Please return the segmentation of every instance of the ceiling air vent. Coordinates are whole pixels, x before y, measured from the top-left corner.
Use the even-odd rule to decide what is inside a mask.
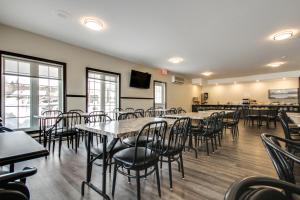
[[[177,84],[184,84],[184,78],[177,76],[172,76],[172,83]]]

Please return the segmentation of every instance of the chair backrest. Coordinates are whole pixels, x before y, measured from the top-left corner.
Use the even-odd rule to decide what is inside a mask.
[[[177,114],[177,109],[175,108],[171,108],[167,110],[166,113],[167,114]]]
[[[276,179],[269,177],[248,177],[237,181],[230,186],[225,195],[224,200],[265,200],[269,199],[276,200],[287,200],[298,199],[296,198],[292,198],[300,194],[300,187],[294,184],[289,183]]]
[[[54,125],[58,116],[63,113],[59,110],[49,110],[42,112],[41,116],[46,117],[46,118],[42,120],[41,125],[42,125],[42,129],[45,130],[50,127]]]
[[[293,163],[295,162],[299,164],[300,164],[300,158],[295,155],[291,152],[294,150],[300,150],[299,144],[296,142],[289,140],[281,138],[280,137],[266,134],[261,134],[261,138],[271,160],[279,177],[279,179],[295,184],[295,177],[293,171]],[[280,143],[282,143],[288,148],[283,148]]]
[[[56,128],[60,128],[65,129],[63,130],[67,132],[71,131],[75,131],[75,126],[82,123],[82,118],[81,114],[77,112],[69,111],[70,112],[63,113],[58,116],[56,124]]]
[[[207,135],[211,134],[215,132],[217,128],[217,123],[218,115],[220,115],[216,112],[213,113],[207,118],[203,121],[203,125],[205,132],[204,134]]]
[[[123,113],[118,116],[118,120],[126,120],[131,119],[138,118],[136,114],[132,112],[127,112],[129,113]]]
[[[80,109],[72,109],[67,112],[76,112],[82,114],[80,113],[84,113],[84,111]]]
[[[115,108],[114,107],[113,112],[122,111],[124,110],[121,108]]]
[[[167,147],[167,148],[163,150],[166,151],[162,153],[172,153],[176,154],[180,152],[184,149],[187,137],[188,137],[188,132],[190,129],[191,123],[191,119],[187,117],[183,118],[180,118],[175,121],[171,128],[167,137],[169,138],[163,140],[166,144],[162,145]]]
[[[145,112],[144,109],[137,109],[133,112],[137,115],[138,118],[144,117],[145,116]]]
[[[285,138],[285,139],[289,139],[290,141],[291,137],[291,134],[287,119],[286,118],[283,113],[280,113],[278,117],[279,117],[279,120],[282,126],[284,132]]]
[[[133,111],[136,109],[132,108],[126,108],[125,111],[135,112]]]
[[[166,137],[166,131],[168,127],[166,121],[162,120],[162,121],[151,122],[147,124],[145,124],[136,137],[135,147],[135,153],[134,158],[132,164],[128,167],[131,167],[137,165],[137,163],[144,165],[149,163],[149,160],[154,161],[158,161],[160,153],[161,152],[163,147],[162,145],[164,141],[161,140]],[[140,141],[143,141],[144,145],[145,146],[140,146]],[[140,159],[141,155],[142,155],[143,159]]]
[[[179,114],[185,113],[187,112],[183,109],[179,110],[177,110],[178,115]]]
[[[102,122],[111,121],[112,119],[102,111],[93,111],[95,112],[91,112],[88,117],[87,119],[87,123],[91,124],[94,123]]]
[[[156,111],[155,110],[150,108],[151,109],[146,110],[145,114],[143,115],[146,117],[155,117],[156,115]]]

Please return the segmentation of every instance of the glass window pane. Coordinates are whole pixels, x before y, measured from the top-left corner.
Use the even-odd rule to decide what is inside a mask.
[[[25,84],[29,85],[30,83],[30,77],[24,77],[20,76],[19,79],[19,84]]]
[[[19,96],[19,106],[30,106],[30,96]]]
[[[18,107],[5,107],[5,118],[19,117],[18,116]]]
[[[10,95],[18,95],[18,89],[19,85],[17,84],[7,84],[9,83],[5,84],[5,94]]]
[[[5,106],[18,106],[18,96],[16,95],[5,95]]]
[[[24,62],[19,62],[19,72],[20,74],[24,74],[29,75],[30,73],[30,63]]]
[[[17,129],[18,127],[18,118],[7,118],[9,119],[5,119],[5,126],[12,129]]]
[[[40,78],[39,81],[39,85],[48,86],[49,84],[49,79],[44,79]]]
[[[30,115],[30,107],[19,107],[19,117],[29,117]]]
[[[18,83],[18,76],[5,75],[5,81],[6,85],[8,83]]]
[[[39,76],[48,77],[49,76],[48,71],[48,66],[44,65],[39,65]]]
[[[58,75],[58,71],[59,71],[57,67],[49,67],[49,77],[56,78],[60,77]]]
[[[4,62],[5,68],[5,72],[12,72],[17,73],[18,71],[18,62],[14,60],[6,59],[5,60],[5,64]]]
[[[50,86],[59,86],[59,80],[51,80],[53,79],[49,80],[50,82]]]
[[[24,118],[19,118],[19,128],[29,128],[30,126],[30,118],[28,117]]]

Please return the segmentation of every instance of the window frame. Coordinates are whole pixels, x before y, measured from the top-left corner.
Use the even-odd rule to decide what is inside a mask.
[[[89,100],[88,91],[88,78],[89,80],[88,73],[91,72],[97,72],[109,74],[116,75],[119,77],[119,87],[118,85],[119,89],[118,100],[119,107],[121,107],[121,73],[114,72],[110,71],[104,70],[88,67],[86,67],[86,112],[88,112],[88,104]]]
[[[160,81],[156,80],[154,80],[153,83],[153,106],[155,109],[155,83],[161,83],[165,85],[165,92],[164,90],[165,96],[165,108],[167,108],[167,82]]]
[[[61,65],[63,69],[62,68],[63,77],[62,82],[63,80],[63,86],[62,90],[63,94],[62,93],[63,103],[63,112],[65,112],[67,107],[66,95],[67,81],[66,83],[67,72],[66,70],[67,64],[63,62],[47,59],[38,57],[21,54],[7,51],[4,51],[0,50],[0,85],[1,91],[3,86],[2,83],[2,70],[3,66],[2,65],[3,61],[2,60],[2,56],[9,56],[32,60],[39,62],[43,62],[52,64]],[[3,97],[2,99],[3,94],[1,93],[0,96],[0,116],[3,117],[2,114],[2,101],[4,101]],[[35,130],[31,130],[27,132],[33,132],[37,130]]]

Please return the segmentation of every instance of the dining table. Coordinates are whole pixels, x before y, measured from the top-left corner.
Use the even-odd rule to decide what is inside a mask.
[[[119,139],[127,136],[142,129],[145,124],[152,122],[162,121],[166,121],[169,126],[175,122],[175,119],[169,119],[153,117],[146,117],[144,118],[140,118],[124,120],[118,120],[103,122],[88,124],[82,124],[76,125],[76,128],[83,132],[83,133],[87,135],[87,157],[86,180],[82,181],[81,189],[81,193],[84,197],[84,189],[85,185],[92,189],[100,195],[105,199],[110,199],[106,192],[106,178],[107,164],[108,166],[107,159],[108,155],[114,147]],[[103,139],[102,148],[103,148],[102,159],[102,187],[101,189],[96,186],[91,182],[90,178],[90,174],[92,170],[93,160],[91,160],[91,141],[94,134],[101,135]]]
[[[295,125],[300,128],[300,113],[296,113],[288,112],[287,113],[288,116]]]
[[[10,165],[10,172],[14,172],[14,164],[20,162],[42,157],[49,155],[49,152],[33,138],[23,131],[13,131],[11,132],[6,132],[0,133],[0,166],[9,165]]]
[[[191,112],[176,114],[168,114],[163,116],[166,118],[177,118],[188,117],[192,119],[193,120],[203,120],[209,117],[212,113],[219,112],[225,112],[225,114],[233,113],[235,111],[231,110],[207,110],[205,111]]]

